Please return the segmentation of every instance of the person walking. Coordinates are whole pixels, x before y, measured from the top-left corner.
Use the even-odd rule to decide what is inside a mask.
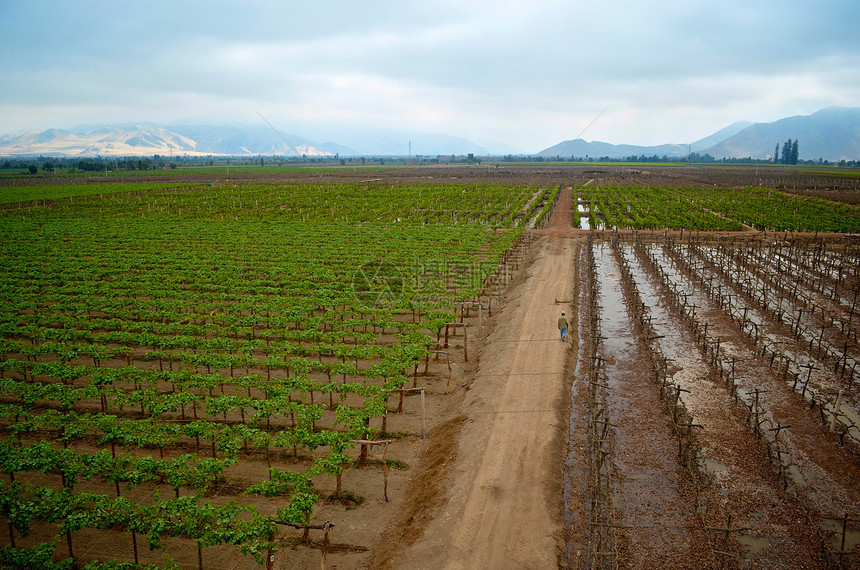
[[[562,312],[558,320],[558,326],[560,333],[561,341],[564,342],[566,338],[567,331],[569,324],[564,312]]]

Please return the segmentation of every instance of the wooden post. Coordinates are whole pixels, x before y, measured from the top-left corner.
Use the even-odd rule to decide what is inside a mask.
[[[422,386],[420,393],[421,411],[422,420],[421,429],[421,438],[424,439],[426,438],[426,422],[425,399],[425,391]],[[841,396],[841,390],[840,392],[840,398]],[[838,402],[837,405],[838,408]]]
[[[268,549],[266,557],[266,570],[273,570],[274,566],[274,556],[270,549],[269,551]],[[269,536],[269,542],[274,542],[274,529]]]
[[[368,446],[382,445],[386,446],[383,451],[383,469],[386,500],[387,502],[387,460],[386,462],[387,448],[388,444],[393,443],[394,440],[389,439],[385,440],[374,440],[362,439],[360,440],[349,440],[350,443],[358,444],[362,445],[362,449],[366,450]]]
[[[383,456],[382,461],[383,465],[384,487],[384,498],[385,502],[389,502],[388,493],[388,475],[387,456],[388,444],[386,443],[383,447]],[[422,394],[423,396],[423,389]]]
[[[400,396],[400,405],[398,409],[398,413],[402,413],[402,405],[405,393],[410,392],[410,393],[419,392],[420,394],[421,418],[421,438],[426,439],[426,418],[425,395],[425,389],[423,386],[418,388],[402,388],[390,390],[394,392],[399,392]]]
[[[133,552],[135,564],[139,564],[138,552],[136,536],[136,532],[133,530],[131,530],[133,550]]]
[[[837,421],[837,417],[840,411],[844,388],[840,388],[836,401],[831,421],[830,428],[831,433],[835,431],[835,426]]]
[[[451,379],[452,375],[452,369],[450,361],[450,353],[443,351],[433,351],[436,355],[436,360],[438,360],[440,353],[446,356],[447,363],[448,367],[448,375],[445,394],[448,394]]]
[[[324,526],[324,537],[323,550],[321,562],[321,570],[325,569],[326,562],[329,545],[329,537],[330,527],[334,525],[327,522]]]

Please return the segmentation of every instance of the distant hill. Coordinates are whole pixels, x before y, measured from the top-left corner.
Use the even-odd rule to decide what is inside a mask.
[[[236,155],[323,156],[336,154],[320,148],[319,144],[298,135],[276,131],[266,125],[250,127],[176,125],[168,127],[173,131],[195,141],[198,150],[215,155]]]
[[[739,121],[691,144],[690,147],[691,152],[700,152],[740,132],[748,127],[753,125],[754,123],[747,121]]]
[[[267,125],[239,127],[194,125],[161,125],[145,123],[137,124],[80,127],[76,129],[50,129],[40,132],[24,132],[0,136],[0,156],[34,157],[39,156],[85,157],[90,156],[214,155],[241,156],[273,155],[282,156],[407,156],[488,155],[523,154],[514,147],[490,141],[477,142],[454,136],[378,128],[342,127],[308,127],[314,131],[312,138],[275,130]],[[728,157],[766,159],[771,156],[777,143],[781,145],[788,139],[798,140],[800,159],[860,160],[860,108],[829,107],[807,116],[793,116],[769,123],[737,122],[695,142],[649,146],[616,144],[578,139],[564,141],[537,153],[539,157],[622,158],[633,156],[684,158],[691,152],[719,159]]]
[[[772,156],[777,142],[781,145],[790,138],[798,140],[799,158],[804,159],[825,159],[831,161],[860,159],[860,108],[851,108],[829,107],[807,116],[795,116],[768,123],[760,123],[752,125],[732,136],[701,151],[719,159],[726,157],[742,158],[747,157],[762,159]]]
[[[666,156],[672,158],[683,158],[689,151],[710,155],[716,159],[728,158],[743,158],[766,159],[772,156],[777,142],[781,145],[790,138],[799,140],[798,146],[800,159],[810,160],[824,159],[829,161],[860,160],[860,108],[829,107],[807,116],[795,116],[768,123],[737,122],[689,145],[683,144],[648,146],[617,145],[597,141],[589,142],[579,139],[565,141],[541,151],[536,155],[546,157],[598,157],[623,158],[629,156]]]
[[[317,140],[337,141],[337,144],[348,148],[351,152],[343,150],[339,151],[340,155],[405,156],[411,152],[411,156],[466,155],[472,153],[477,156],[513,154],[524,154],[519,150],[504,144],[492,141],[476,141],[444,134],[409,131],[377,127],[360,127],[340,126],[327,128],[310,126],[308,130],[311,137]]]
[[[333,154],[320,148],[313,142],[295,135],[280,136],[269,127],[236,128],[232,127],[183,126],[168,127],[147,124],[124,126],[112,126],[81,130],[68,130],[50,129],[39,133],[29,132],[0,136],[0,156],[11,156],[136,156],[167,155],[171,154],[200,156],[213,155],[276,155],[293,156],[302,155],[317,156]]]
[[[686,156],[688,152],[688,146],[684,144],[669,144],[654,146],[643,146],[620,144],[614,144],[596,141],[590,142],[580,139],[576,139],[562,142],[539,152],[535,155],[548,158],[559,157],[597,158],[601,157],[620,158],[631,156],[664,156],[676,158]]]
[[[246,127],[187,125],[130,124],[97,127],[91,126],[67,130],[51,129],[41,132],[28,132],[0,136],[0,156],[123,156],[180,155],[203,156],[213,155],[344,156],[404,156],[410,153],[414,156],[461,155],[472,153],[479,156],[491,153],[487,148],[466,139],[440,134],[432,134],[384,129],[345,129],[331,134],[340,140],[321,143],[299,135],[277,131],[266,125]],[[510,147],[491,142],[496,154],[518,153]]]

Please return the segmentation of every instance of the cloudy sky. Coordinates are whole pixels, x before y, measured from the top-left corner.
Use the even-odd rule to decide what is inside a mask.
[[[692,142],[738,120],[766,122],[831,106],[860,106],[860,2],[856,0],[790,0],[656,1],[363,0],[132,1],[0,0],[0,134],[53,127],[136,122],[260,125],[258,112],[283,132],[332,138],[338,128],[380,127],[502,142],[530,153],[574,137],[616,143],[651,144]]]

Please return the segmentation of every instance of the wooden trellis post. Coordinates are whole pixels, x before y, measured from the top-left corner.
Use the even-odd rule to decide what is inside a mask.
[[[329,533],[331,528],[335,526],[333,522],[327,521],[320,525],[302,525],[295,523],[276,520],[274,522],[285,526],[289,526],[304,531],[305,543],[307,545],[307,538],[310,530],[324,530],[324,538],[321,561],[319,569],[324,570],[326,562],[328,550],[330,545]],[[274,566],[274,556],[269,551],[266,561],[266,566],[267,570],[271,570]],[[272,534],[270,541],[274,538]]]
[[[389,390],[392,392],[400,392],[400,398],[398,408],[398,413],[402,413],[402,408],[404,396],[407,392],[411,393],[420,392],[421,415],[421,438],[425,440],[426,434],[426,424],[425,401],[425,387],[419,387],[415,388],[401,388]]]
[[[350,443],[358,444],[362,446],[362,449],[366,449],[373,446],[380,445],[384,445],[383,454],[383,461],[384,493],[385,501],[388,502],[387,490],[388,486],[387,452],[388,445],[394,441],[390,439],[386,440],[369,440],[363,439],[361,440],[349,440]]]
[[[860,523],[860,519],[854,519],[849,517],[847,512],[841,517],[825,517],[826,520],[831,520],[841,522],[841,531],[840,548],[837,554],[840,556],[851,554],[855,551],[851,550],[846,551],[846,541],[848,533],[848,523],[851,522]]]
[[[431,353],[436,354],[436,358],[437,362],[440,354],[445,356],[447,361],[448,371],[448,375],[445,394],[448,394],[451,379],[452,375],[452,369],[450,359],[450,353],[446,351],[431,351]]]
[[[728,543],[731,533],[736,532],[742,532],[748,530],[748,527],[731,527],[732,517],[730,513],[725,527],[715,527],[707,526],[705,527],[706,531],[717,533],[720,532],[724,533],[723,546],[724,550],[717,550],[716,548],[712,549],[715,554],[726,556],[737,556],[736,554],[728,551]]]
[[[832,416],[829,430],[831,433],[835,431],[835,427],[837,420],[837,418],[840,413],[840,409],[843,397],[844,388],[840,388],[835,404],[834,410]]]
[[[461,305],[473,307],[476,306],[478,307],[478,326],[479,330],[483,328],[483,323],[482,319],[483,313],[483,302],[462,302]]]
[[[468,363],[468,341],[467,330],[469,325],[466,323],[461,323],[454,322],[445,324],[445,340],[444,347],[445,349],[449,348],[449,327],[463,327],[464,335],[464,361]]]

